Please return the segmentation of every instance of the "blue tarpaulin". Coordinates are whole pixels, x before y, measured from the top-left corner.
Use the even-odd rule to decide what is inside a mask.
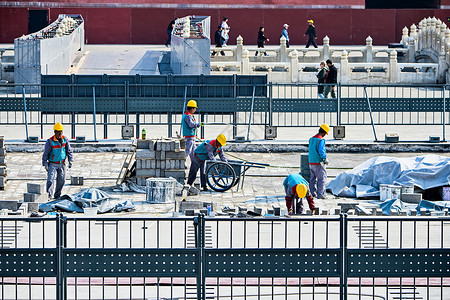
[[[422,156],[403,158],[395,158],[382,156],[370,159],[351,170],[340,174],[326,186],[336,196],[357,198],[379,196],[379,184],[411,185],[412,184],[424,190],[437,187],[450,185],[450,157],[435,155],[424,155]]]

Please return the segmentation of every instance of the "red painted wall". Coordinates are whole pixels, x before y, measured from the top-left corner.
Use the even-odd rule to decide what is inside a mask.
[[[322,40],[325,35],[329,35],[331,45],[364,45],[366,37],[370,34],[375,45],[385,45],[391,42],[398,42],[401,38],[401,31],[404,26],[410,27],[412,23],[417,23],[425,17],[436,16],[445,22],[450,13],[450,9],[428,10],[405,10],[325,9],[270,9],[266,8],[252,9],[192,9],[170,8],[135,8],[77,7],[73,8],[50,8],[50,19],[55,20],[60,13],[81,14],[86,22],[86,38],[88,44],[163,44],[166,39],[166,28],[169,21],[174,18],[192,14],[211,16],[211,31],[213,32],[224,16],[229,18],[231,44],[235,44],[238,35],[243,36],[245,45],[256,45],[258,26],[265,26],[266,35],[270,40],[269,44],[278,44],[283,23],[290,24],[289,32],[292,45],[304,45],[306,41],[303,35],[307,27],[306,20],[312,18],[314,20],[318,36],[318,43],[322,45]],[[0,43],[12,43],[14,38],[28,33],[28,8],[18,8],[0,7]]]

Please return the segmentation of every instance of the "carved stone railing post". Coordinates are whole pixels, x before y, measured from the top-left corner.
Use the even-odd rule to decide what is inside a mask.
[[[323,39],[323,45],[322,60],[326,60],[330,58],[330,38],[326,35]]]
[[[394,49],[390,54],[389,71],[389,82],[392,83],[397,83],[398,79],[398,68],[397,57],[397,53]]]
[[[239,35],[236,40],[237,41],[236,48],[236,61],[240,62],[242,61],[243,45],[243,39],[241,35]]]
[[[366,57],[366,62],[371,63],[373,62],[373,40],[370,35],[366,39],[366,47],[365,51]]]
[[[348,58],[348,52],[345,50],[344,50],[341,55],[340,68],[340,82],[343,83],[348,83],[350,78],[349,77],[350,74]]]
[[[242,59],[241,66],[242,64],[241,70],[241,74],[244,75],[249,75],[250,73],[249,55],[249,51],[246,49],[245,48],[242,52]]]
[[[402,37],[400,43],[404,45],[407,45],[408,43],[408,39],[409,37],[408,32],[408,28],[405,26],[402,30]]]
[[[415,24],[412,24],[410,28],[410,37],[409,44],[413,43],[415,45],[414,50],[415,51],[417,51],[418,41],[418,39],[417,28]],[[411,60],[411,56],[409,56],[410,61]],[[409,53],[411,53],[411,50],[409,50]],[[412,48],[410,47],[409,47],[410,49]]]
[[[416,46],[417,40],[413,37],[411,37],[408,46],[408,61],[409,63],[413,63],[415,62],[415,58]]]
[[[297,82],[298,80],[298,72],[299,68],[298,57],[298,52],[297,50],[293,50],[290,54],[290,73],[291,81],[293,82]]]
[[[286,43],[286,39],[283,35],[280,39],[280,49],[279,54],[280,52],[280,58],[281,62],[288,62],[287,50]]]
[[[439,83],[445,83],[445,81],[446,73],[448,69],[448,65],[446,59],[446,53],[444,45],[443,47],[442,45],[441,50],[439,55],[438,72],[438,76]]]

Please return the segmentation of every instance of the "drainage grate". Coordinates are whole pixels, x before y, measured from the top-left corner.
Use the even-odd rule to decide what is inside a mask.
[[[364,225],[352,225],[353,229],[358,236],[361,247],[365,249],[384,248],[388,248],[387,243],[376,226],[374,224],[370,225]]]

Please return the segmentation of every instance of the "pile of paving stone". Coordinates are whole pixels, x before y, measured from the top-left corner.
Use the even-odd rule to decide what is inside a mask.
[[[136,183],[141,186],[146,186],[146,178],[167,178],[171,177],[176,179],[179,183],[184,184],[186,174],[185,165],[185,141],[175,138],[164,138],[162,139],[138,140],[135,157],[136,161]]]
[[[0,190],[4,190],[5,188],[6,182],[7,180],[6,175],[7,177],[6,160],[6,148],[4,144],[4,136],[0,136]]]

